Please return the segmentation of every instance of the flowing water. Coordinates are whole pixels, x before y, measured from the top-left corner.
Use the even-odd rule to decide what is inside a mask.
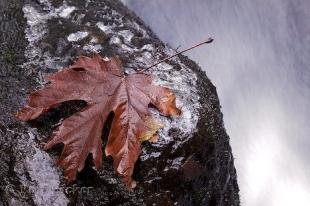
[[[239,181],[241,201],[243,205],[271,205],[275,206],[294,205],[304,206],[310,203],[310,171],[309,160],[310,142],[309,137],[310,101],[310,1],[304,0],[278,0],[274,1],[266,0],[255,1],[239,0],[194,0],[190,1],[182,0],[168,0],[146,1],[123,0],[123,2],[138,14],[155,32],[164,41],[168,43],[173,47],[182,49],[209,36],[215,37],[215,43],[188,53],[190,57],[200,64],[217,88],[220,98],[226,128],[231,139]]]

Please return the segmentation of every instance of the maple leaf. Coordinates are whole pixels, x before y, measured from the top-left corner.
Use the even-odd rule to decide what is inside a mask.
[[[73,100],[83,100],[87,102],[87,106],[83,109],[65,120],[62,123],[53,134],[51,139],[44,147],[45,151],[51,148],[56,144],[63,143],[64,147],[61,155],[58,160],[58,164],[63,167],[65,176],[69,182],[75,180],[77,173],[83,169],[87,156],[91,153],[93,163],[96,169],[100,169],[102,165],[102,129],[109,114],[114,111],[114,116],[105,150],[105,154],[113,157],[114,168],[121,177],[128,188],[133,188],[136,183],[132,180],[132,176],[134,165],[137,160],[141,150],[141,141],[148,140],[154,140],[157,130],[163,126],[151,116],[147,107],[151,104],[157,108],[162,115],[169,116],[179,115],[181,111],[176,107],[175,96],[170,89],[152,84],[152,77],[146,74],[138,73],[128,75],[124,75],[123,69],[121,63],[117,58],[103,59],[100,55],[96,54],[92,58],[81,56],[72,66],[63,69],[55,73],[48,75],[46,79],[50,82],[47,86],[31,94],[27,105],[16,114],[19,119],[23,121],[33,120],[43,113],[53,108],[66,101]]]

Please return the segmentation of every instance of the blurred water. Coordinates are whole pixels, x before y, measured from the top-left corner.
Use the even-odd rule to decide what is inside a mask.
[[[230,136],[238,174],[242,205],[270,205],[274,206],[293,205],[310,205],[310,168],[309,164],[310,146],[309,132],[310,104],[310,0],[262,0],[258,1],[238,0],[173,0],[142,0],[138,1],[130,0],[123,1],[138,14],[158,35],[161,39],[176,48],[180,45],[184,48],[209,36],[215,37],[215,43],[188,53],[190,57],[200,64],[217,88],[223,109],[225,125]]]

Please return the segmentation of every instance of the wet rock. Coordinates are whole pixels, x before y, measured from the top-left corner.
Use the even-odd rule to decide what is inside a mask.
[[[54,163],[61,150],[61,146],[48,154],[42,150],[40,144],[47,139],[60,120],[67,117],[85,106],[85,102],[77,101],[67,102],[37,120],[27,124],[16,122],[12,116],[17,109],[25,103],[27,94],[31,91],[44,85],[43,75],[70,64],[78,54],[89,55],[95,52],[107,57],[118,55],[121,59],[127,73],[132,73],[176,52],[161,42],[143,22],[117,0],[96,1],[92,0],[58,1],[41,0],[20,2],[0,0],[0,26],[5,29],[1,32],[0,91],[1,102],[0,107],[0,173],[1,179],[0,186],[1,202],[6,205],[150,205],[239,205],[238,188],[232,153],[224,126],[216,89],[196,63],[181,55],[167,62],[153,68],[147,71],[156,77],[156,84],[168,86],[176,93],[178,106],[182,108],[182,116],[178,118],[161,117],[155,109],[150,109],[154,115],[167,125],[159,133],[159,141],[154,144],[146,142],[142,145],[142,152],[134,170],[134,179],[138,181],[137,187],[130,193],[125,189],[113,170],[111,158],[104,156],[103,168],[100,172],[93,170],[89,156],[85,169],[78,175],[76,182],[65,186],[61,170]],[[108,124],[104,129],[103,138],[105,145],[109,128]]]

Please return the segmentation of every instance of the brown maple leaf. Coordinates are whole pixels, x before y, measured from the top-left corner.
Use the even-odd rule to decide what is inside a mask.
[[[157,86],[152,84],[152,77],[146,74],[140,73],[131,74],[125,76],[120,61],[116,58],[108,59],[104,59],[99,55],[95,55],[91,58],[82,56],[71,66],[55,73],[48,75],[47,79],[50,83],[45,87],[31,94],[27,105],[15,115],[21,120],[26,121],[34,119],[48,110],[57,106],[63,102],[71,100],[83,100],[87,102],[87,106],[81,111],[64,120],[57,130],[53,134],[51,139],[44,147],[45,151],[51,148],[56,144],[63,143],[64,147],[61,155],[57,163],[64,168],[64,173],[69,182],[75,180],[77,173],[83,169],[87,157],[90,153],[93,159],[93,163],[98,171],[102,165],[102,129],[109,114],[114,111],[114,116],[105,150],[106,156],[111,155],[113,158],[115,170],[122,178],[128,188],[133,188],[135,184],[131,177],[133,172],[135,162],[136,162],[140,153],[141,141],[152,139],[156,132],[161,126],[158,122],[151,117],[148,108],[150,104],[154,105],[164,116],[180,115],[180,110],[176,107],[175,100],[175,96],[168,88]]]

